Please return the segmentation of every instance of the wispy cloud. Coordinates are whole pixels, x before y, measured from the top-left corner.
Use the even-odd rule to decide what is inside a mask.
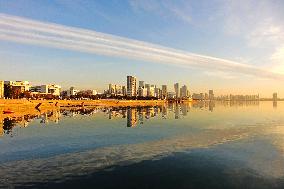
[[[78,51],[97,54],[111,56],[121,57],[157,63],[162,63],[186,67],[195,67],[207,70],[215,70],[225,72],[231,72],[276,79],[284,80],[284,75],[282,74],[269,71],[253,66],[219,58],[201,55],[149,43],[145,42],[121,37],[84,29],[71,27],[50,23],[46,23],[4,14],[0,14],[0,39],[20,43],[45,46],[56,48]]]
[[[187,1],[183,2],[170,1],[166,0],[159,1],[155,0],[130,0],[129,2],[131,7],[135,10],[138,11],[142,10],[145,11],[149,12],[162,16],[166,18],[172,17],[187,23],[191,23],[192,19],[189,10],[190,12],[190,7]]]

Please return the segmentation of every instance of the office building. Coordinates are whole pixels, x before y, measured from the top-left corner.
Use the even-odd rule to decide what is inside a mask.
[[[75,89],[74,87],[70,87],[69,91],[68,89],[67,92],[67,96],[70,96],[68,97],[73,96],[74,96],[78,94],[79,90]]]
[[[162,92],[161,96],[162,94],[161,98],[163,99],[167,99],[167,91],[168,93],[167,89],[167,85],[162,85],[162,90],[161,94]]]
[[[168,92],[167,95],[168,99],[175,99],[176,97],[176,93],[174,92]]]
[[[125,96],[127,95],[127,91],[125,86],[122,86],[122,95]]]
[[[49,84],[47,85],[46,86],[46,93],[51,94],[56,96],[60,96],[61,88],[61,86],[54,84]]]
[[[273,101],[277,101],[278,100],[277,93],[273,93]]]
[[[258,101],[259,99],[259,95],[234,95],[230,94],[229,99],[231,101]]]
[[[147,89],[140,86],[139,85],[138,92],[138,96],[141,97],[147,97]]]
[[[4,94],[5,97],[8,98],[19,98],[20,94],[24,93],[25,91],[29,91],[30,87],[31,87],[28,81],[4,81],[4,90],[7,90]]]
[[[189,94],[188,89],[186,85],[183,85],[180,90],[180,97],[183,98],[188,98],[189,96]]]
[[[197,100],[204,100],[204,94],[202,93],[197,94],[199,93],[193,93],[192,95],[192,99]]]
[[[127,96],[134,97],[132,96],[136,96],[137,92],[136,81],[136,77],[132,76],[127,76]]]
[[[151,88],[150,84],[145,84],[145,88],[147,92],[147,95],[149,98],[150,94],[150,86]]]
[[[4,85],[10,86],[12,90],[19,90],[20,92],[29,91],[30,87],[31,87],[29,82],[27,81],[4,81]]]
[[[159,98],[160,98],[160,89],[155,86],[154,87],[154,97]]]
[[[147,92],[147,97],[155,97],[155,85],[145,84],[145,88]]]
[[[150,85],[150,89],[149,96],[151,97],[155,97],[155,88],[156,86],[154,85]]]
[[[143,81],[139,81],[138,94],[139,97],[147,97],[147,89],[145,87],[145,82]]]
[[[214,95],[213,90],[209,90],[209,100],[214,100]]]
[[[174,86],[175,94],[176,98],[179,98],[180,96],[179,92],[180,94],[179,83],[175,83]]]
[[[113,95],[117,96],[120,95],[120,96],[123,95],[123,86],[114,84],[109,84],[109,87],[107,93]]]
[[[45,85],[42,85],[29,87],[29,91],[34,93],[47,94],[51,94],[56,96],[60,96],[61,90],[61,86],[54,84],[49,84]],[[72,88],[71,86],[70,90]],[[68,90],[67,93],[68,95]]]
[[[204,98],[205,100],[209,100],[209,98],[208,93],[205,93]]]
[[[139,81],[139,87],[145,88],[144,81]]]

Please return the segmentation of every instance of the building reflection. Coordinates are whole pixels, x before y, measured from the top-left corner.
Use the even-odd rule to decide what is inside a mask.
[[[273,101],[273,108],[275,108],[276,110],[277,106],[277,101]]]
[[[211,101],[211,99],[208,104],[209,110],[211,112],[213,112],[215,105],[215,101]]]
[[[245,101],[241,102],[221,101],[200,101],[192,103],[167,103],[163,105],[159,106],[145,107],[103,107],[81,108],[76,107],[60,109],[51,110],[44,112],[40,112],[36,115],[22,115],[18,117],[5,116],[4,114],[0,114],[0,136],[10,135],[13,136],[13,128],[17,127],[24,128],[29,126],[32,121],[37,120],[44,125],[59,123],[62,117],[90,116],[100,113],[104,115],[109,119],[122,119],[126,118],[126,127],[135,127],[139,125],[145,125],[147,121],[151,119],[156,117],[160,117],[163,119],[181,119],[190,115],[191,108],[200,111],[208,111],[213,112],[216,106],[221,107],[244,106],[259,106],[259,101]],[[276,108],[277,106],[277,101],[273,101],[273,107]]]
[[[135,108],[130,108],[128,109],[127,110],[127,127],[135,127],[137,124],[137,109]]]

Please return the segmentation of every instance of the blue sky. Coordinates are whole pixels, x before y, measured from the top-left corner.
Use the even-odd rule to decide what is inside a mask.
[[[259,68],[270,71],[284,73],[284,26],[283,22],[284,14],[284,1],[246,1],[227,1],[223,0],[201,1],[180,0],[172,1],[168,0],[160,1],[156,0],[102,1],[80,1],[58,0],[50,1],[12,0],[2,1],[0,3],[0,13],[43,22],[47,22],[105,33],[160,45],[192,53],[220,58]],[[192,92],[204,92],[211,88],[215,90],[217,94],[226,93],[257,93],[268,96],[275,91],[284,94],[284,89],[281,89],[283,80],[267,78],[262,75],[247,75],[237,68],[233,71],[214,69],[210,67],[185,67],[169,63],[165,64],[153,61],[123,57],[118,57],[93,53],[79,52],[78,50],[60,49],[47,46],[24,44],[1,39],[0,44],[0,80],[28,80],[35,84],[44,83],[60,83],[64,88],[74,86],[80,89],[86,88],[103,90],[108,83],[125,84],[126,75],[135,75],[140,79],[157,85],[168,84],[171,88],[174,82],[188,85]]]

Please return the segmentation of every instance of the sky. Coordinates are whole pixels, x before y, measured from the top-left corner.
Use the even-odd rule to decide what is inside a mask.
[[[282,84],[284,80],[284,1],[278,0],[240,0],[236,1],[224,0],[198,1],[192,0],[114,0],[104,1],[86,0],[82,1],[56,0],[45,1],[29,0],[0,0],[0,80],[27,80],[34,84],[54,83],[59,84],[65,89],[73,86],[79,89],[95,89],[101,91],[107,88],[108,83],[112,83],[126,85],[126,75],[133,75],[147,83],[159,85],[167,84],[171,90],[175,81],[188,86],[191,92],[206,92],[210,89],[214,90],[216,94],[259,94],[264,97],[271,97],[273,92],[278,92],[280,97],[284,97],[284,89]]]

